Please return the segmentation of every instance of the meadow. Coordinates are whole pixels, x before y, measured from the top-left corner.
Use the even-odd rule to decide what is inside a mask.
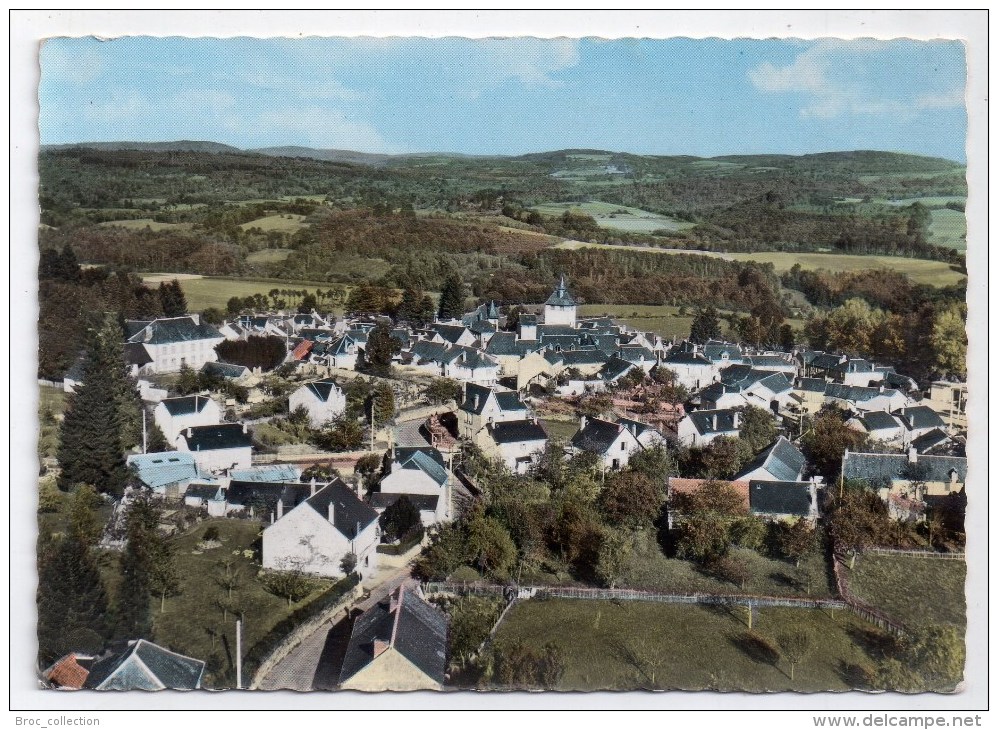
[[[967,247],[967,223],[965,214],[960,211],[943,208],[931,210],[931,220],[929,226],[929,242],[935,245],[948,247],[961,251],[965,251]]]
[[[141,230],[148,229],[155,232],[164,231],[182,231],[191,230],[191,224],[187,223],[177,223],[159,222],[149,218],[109,221],[97,225],[103,227],[115,227],[124,228],[130,230]]]
[[[944,286],[958,283],[966,277],[945,262],[892,256],[835,254],[827,253],[783,252],[726,253],[728,258],[738,261],[753,261],[761,263],[772,263],[779,273],[790,270],[794,264],[799,263],[803,268],[815,270],[822,269],[835,272],[847,272],[881,268],[891,269],[907,275],[915,283],[936,286]]]
[[[496,645],[517,640],[538,648],[553,640],[561,650],[566,670],[554,689],[569,691],[624,690],[641,688],[762,692],[785,691],[815,692],[853,689],[844,668],[854,665],[871,666],[871,661],[860,640],[877,630],[846,611],[790,608],[761,608],[754,611],[753,628],[756,641],[748,636],[746,609],[633,601],[600,601],[573,599],[528,600],[513,607],[496,634]],[[791,681],[789,662],[780,656],[778,638],[783,633],[803,631],[810,637],[811,649],[795,671]],[[772,650],[760,651],[757,639],[761,636]]]
[[[255,228],[265,233],[274,231],[291,234],[295,233],[306,225],[304,222],[306,216],[295,214],[275,214],[250,221],[241,225],[240,228],[245,231],[248,231]]]
[[[600,227],[638,233],[651,233],[657,230],[677,231],[692,227],[694,224],[677,220],[673,218],[626,206],[598,201],[581,202],[548,203],[536,206],[532,209],[546,216],[553,217],[561,216],[567,210],[580,211],[594,218]]]
[[[966,611],[965,588],[967,571],[965,562],[904,556],[864,554],[857,559],[856,566],[849,576],[851,591],[860,598],[882,609],[893,617],[910,626],[923,626],[945,624],[961,627],[966,626]],[[920,600],[912,601],[917,596]]]
[[[667,305],[593,304],[591,305],[581,305],[578,310],[580,316],[586,317],[608,315],[639,331],[652,332],[668,339],[689,337],[694,311],[692,307],[679,307]],[[788,319],[787,321],[795,331],[803,330],[805,322],[801,319]],[[720,314],[725,315],[729,313],[721,309]],[[680,314],[681,309],[686,313]]]
[[[182,280],[182,286],[190,311],[202,311],[207,308],[214,307],[225,311],[229,299],[233,297],[246,297],[258,294],[267,295],[270,290],[292,288],[313,291],[317,288],[325,290],[334,289],[346,293],[345,285],[322,282],[306,282],[277,279],[240,279],[217,277],[202,277]],[[148,283],[162,280],[170,275],[144,275],[142,279]],[[334,313],[340,314],[338,308],[332,307]]]

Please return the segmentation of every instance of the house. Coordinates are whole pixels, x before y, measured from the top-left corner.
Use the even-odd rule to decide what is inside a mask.
[[[147,321],[125,321],[126,344],[141,344],[152,361],[142,367],[141,372],[158,373],[179,372],[182,366],[186,365],[196,370],[200,369],[205,363],[218,360],[215,349],[225,338],[218,330],[189,316],[171,318],[164,318]]]
[[[696,352],[679,351],[669,355],[660,362],[659,366],[672,372],[675,376],[675,383],[693,391],[698,391],[713,382],[715,378],[715,367],[713,362],[702,353]]]
[[[823,378],[800,377],[795,381],[792,397],[801,415],[817,413],[825,403],[825,396],[828,384]]]
[[[915,448],[910,448],[907,454],[874,454],[845,451],[842,461],[842,477],[847,480],[863,480],[878,490],[882,498],[887,502],[892,495],[910,499],[919,502],[924,502],[927,497],[943,497],[955,492],[959,492],[965,488],[967,469],[967,459],[962,457],[919,454]]]
[[[363,576],[372,574],[376,568],[378,556],[376,548],[380,540],[377,511],[359,499],[353,490],[338,477],[286,513],[282,502],[278,502],[278,514],[275,522],[263,529],[263,568],[273,570],[298,569],[308,573],[334,578],[344,577],[341,562],[347,554],[356,555],[356,572]]]
[[[639,365],[635,363],[629,362],[618,357],[614,356],[609,359],[604,366],[600,374],[602,380],[608,384],[618,383],[623,378],[628,375],[633,371],[639,369]]]
[[[588,418],[584,416],[580,420],[580,428],[573,437],[570,443],[571,449],[576,453],[583,451],[593,453],[599,456],[605,470],[609,469],[614,470],[625,468],[633,454],[643,449],[634,432],[624,424],[596,418]]]
[[[564,275],[562,275],[557,286],[544,304],[544,325],[564,325],[571,328],[575,328],[577,319],[577,302],[568,290]]]
[[[458,408],[458,429],[460,437],[475,440],[486,425],[495,422],[525,420],[529,412],[517,392],[470,383],[464,385],[464,397]]]
[[[188,427],[177,436],[176,442],[178,451],[192,452],[200,472],[205,473],[221,472],[232,469],[249,468],[252,463],[252,438],[246,425],[237,423]]]
[[[722,382],[715,382],[700,391],[696,396],[700,406],[705,409],[720,410],[743,408],[748,405],[748,401],[740,386],[726,384]]]
[[[753,369],[784,373],[791,382],[796,377],[798,370],[798,366],[791,356],[776,354],[761,354],[750,356],[745,358],[747,364]]]
[[[910,404],[909,398],[900,391],[882,386],[875,388],[840,384],[836,383],[828,383],[825,389],[825,403],[835,405],[843,409],[866,412],[871,411],[884,410],[893,412]]]
[[[535,418],[512,421],[504,421],[487,424],[483,432],[483,451],[490,458],[501,461],[515,474],[526,474],[539,460],[547,444],[547,433]]]
[[[154,421],[169,443],[175,443],[179,434],[188,427],[214,425],[222,422],[222,409],[213,399],[205,395],[193,395],[180,397],[166,398],[158,403],[153,410]]]
[[[304,407],[308,413],[311,426],[317,428],[340,417],[346,409],[346,397],[342,390],[331,377],[316,381],[306,383],[290,394],[289,401],[289,412],[293,413],[299,408]]]
[[[442,455],[437,449],[430,447],[393,447],[390,454],[387,470],[380,483],[380,491],[398,494],[416,494],[443,497],[445,502],[448,498],[447,489],[451,479],[451,475]]]
[[[278,482],[231,480],[223,490],[225,516],[232,515],[263,519],[269,516],[271,524],[289,511],[316,494],[321,485],[314,480],[307,483],[297,482]],[[210,497],[207,505],[210,511],[213,508]],[[196,488],[192,484],[189,493]]]
[[[144,639],[129,641],[125,649],[95,660],[90,667],[83,688],[95,690],[191,690],[200,689],[206,662],[168,650]]]
[[[357,361],[366,342],[366,337],[361,337],[355,334],[345,333],[322,348],[321,356],[329,366],[344,369],[352,370],[356,368]],[[313,347],[312,360],[316,358],[315,348]]]
[[[658,359],[653,351],[644,345],[643,344],[622,344],[616,352],[614,357],[640,367],[646,375],[657,365]]]
[[[525,340],[537,340],[537,332],[538,318],[536,314],[520,313],[517,325],[517,333],[518,339]]]
[[[756,369],[748,365],[732,365],[721,370],[719,375],[720,381],[725,387],[725,392],[736,392],[743,397],[747,405],[751,405],[776,412],[786,406],[793,391],[792,383],[783,372]]]
[[[806,461],[802,452],[784,436],[780,436],[776,441],[757,455],[753,460],[741,473],[736,476],[736,480],[748,481],[799,482],[803,476]]]
[[[472,346],[478,337],[467,327],[462,324],[445,324],[439,323],[431,325],[430,329],[434,334],[432,341],[445,344],[464,346]]]
[[[205,480],[196,482],[189,484],[184,493],[184,504],[189,507],[206,509],[210,517],[226,517],[227,509],[225,491],[219,482],[209,483]]]
[[[795,521],[803,519],[813,524],[818,516],[816,484],[812,482],[750,480],[749,485],[750,514],[771,521]]]
[[[941,416],[930,407],[923,405],[919,406],[903,407],[892,414],[902,423],[905,429],[904,442],[906,446],[919,437],[932,431],[937,430],[945,431],[946,425]]]
[[[732,409],[720,409],[718,410],[697,410],[689,413],[677,424],[677,436],[680,443],[686,446],[700,447],[708,444],[715,439],[722,436],[739,437],[740,421],[740,412]]]
[[[949,449],[954,441],[950,435],[939,429],[934,429],[912,440],[909,445],[909,448],[914,448],[918,454],[933,454],[939,451]]]
[[[498,361],[475,348],[463,346],[453,346],[443,353],[441,357],[442,370],[441,375],[454,380],[485,385],[494,385],[499,379],[499,365]]]
[[[126,462],[128,467],[132,469],[139,481],[155,493],[170,499],[178,499],[184,495],[189,484],[200,477],[196,462],[192,454],[178,451],[128,455]]]
[[[631,431],[643,448],[647,449],[657,447],[665,444],[665,439],[661,431],[646,423],[629,418],[621,417],[617,421]]]
[[[233,381],[237,383],[242,383],[249,379],[251,372],[249,367],[216,361],[205,362],[200,371],[206,375],[218,377]]]
[[[905,437],[906,429],[904,424],[894,415],[886,411],[871,411],[863,413],[859,413],[846,421],[846,425],[853,429],[866,434],[870,439],[887,443],[902,443]]]
[[[448,637],[448,623],[446,615],[421,598],[415,590],[403,585],[358,617],[354,622],[339,678],[340,688],[372,692],[393,691],[442,690],[446,678]]]
[[[967,398],[967,384],[943,380],[931,383],[927,399],[923,402],[942,415],[947,425],[966,431],[968,425],[966,412]]]
[[[741,347],[737,344],[718,340],[710,340],[703,345],[702,351],[704,356],[711,361],[717,372],[731,365],[746,363]]]
[[[448,501],[445,497],[422,494],[406,494],[394,492],[376,492],[370,495],[370,504],[380,516],[386,509],[405,496],[419,512],[421,525],[425,528],[444,521],[448,519],[446,505]]]

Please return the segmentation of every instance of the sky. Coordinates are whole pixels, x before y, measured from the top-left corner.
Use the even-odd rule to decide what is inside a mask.
[[[40,122],[41,144],[105,141],[213,140],[242,148],[293,145],[384,153],[445,152],[512,155],[569,148],[590,148],[646,154],[716,155],[770,153],[794,154],[857,149],[907,152],[965,161],[967,119],[964,103],[966,72],[964,46],[956,41],[639,39],[627,40],[514,38],[489,40],[396,38],[208,39],[132,37],[109,40],[58,38],[45,41],[41,49]]]

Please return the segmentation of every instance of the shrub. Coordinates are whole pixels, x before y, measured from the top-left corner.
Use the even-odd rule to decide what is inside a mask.
[[[201,539],[206,542],[219,540],[219,531],[216,525],[211,525],[207,527]]]

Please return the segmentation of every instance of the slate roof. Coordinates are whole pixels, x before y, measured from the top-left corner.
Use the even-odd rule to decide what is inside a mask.
[[[719,409],[715,410],[699,410],[691,411],[688,415],[697,431],[702,435],[717,433],[737,432],[738,428],[734,424],[736,411],[732,409]],[[717,425],[714,429],[713,420],[717,416]]]
[[[465,346],[452,346],[443,355],[441,359],[446,363],[452,363],[456,362],[465,367],[472,370],[484,368],[498,367],[498,363],[477,349]]]
[[[198,472],[193,455],[187,452],[172,451],[130,455],[127,460],[127,464],[135,468],[139,479],[150,488],[154,489],[197,478]]]
[[[154,361],[142,343],[126,343],[124,346],[124,357],[126,365],[134,365],[140,367]]]
[[[189,451],[205,451],[248,447],[252,445],[252,438],[249,432],[244,432],[243,424],[233,423],[190,427],[182,431],[180,435],[185,439]]]
[[[448,342],[454,344],[462,337],[467,330],[466,326],[460,325],[435,324],[431,328]]]
[[[621,377],[637,366],[634,363],[623,360],[615,356],[609,359],[603,369],[602,374],[604,379],[611,382]]]
[[[651,431],[656,433],[660,433],[656,428],[650,425],[636,420],[623,417],[620,417],[617,422],[623,425],[637,437],[639,437],[647,431]]]
[[[655,361],[655,354],[649,349],[640,345],[623,345],[616,351],[616,357],[628,362],[637,363],[641,361]]]
[[[871,432],[879,430],[887,430],[900,428],[902,425],[896,417],[885,411],[870,411],[858,417],[863,424],[867,431]]]
[[[517,356],[522,357],[540,349],[542,345],[536,340],[531,340],[517,339],[515,333],[509,332],[496,332],[489,341],[484,350],[486,354],[493,355]]]
[[[238,378],[244,376],[249,372],[249,368],[244,366],[231,364],[222,362],[207,362],[201,367],[201,372],[218,375],[222,377],[231,378]],[[311,343],[301,343],[305,345]]]
[[[302,503],[311,496],[311,484],[298,482],[268,482],[232,480],[225,492],[225,499],[230,505],[248,508],[252,506],[263,514],[275,512],[277,503],[280,499],[285,514],[290,510]]]
[[[193,395],[191,396],[185,396],[169,398],[165,398],[161,402],[171,416],[190,415],[196,413],[200,413],[208,404],[211,400],[209,397],[200,395]]]
[[[750,511],[755,514],[783,515],[787,514],[802,517],[810,516],[812,505],[811,486],[808,482],[785,481],[766,481],[752,480],[749,484]]]
[[[780,481],[793,482],[799,480],[804,469],[806,461],[802,452],[785,437],[780,436],[775,442],[758,454],[752,462],[741,471],[745,475],[762,467]]]
[[[354,491],[341,479],[336,478],[304,502],[321,515],[324,519],[328,519],[329,504],[333,504],[334,510],[333,525],[345,538],[352,539],[378,518],[377,512],[359,499]]]
[[[741,360],[743,356],[740,347],[736,344],[717,341],[708,341],[703,348],[703,354],[712,361],[718,361],[722,360],[724,355],[727,355],[729,361],[736,360]]]
[[[873,363],[861,358],[852,358],[843,363],[840,363],[829,369],[834,372],[846,374],[849,373],[873,373],[875,370]]]
[[[448,480],[448,472],[442,461],[442,456],[437,452],[437,459],[426,451],[437,451],[434,449],[411,448],[413,449],[396,449],[395,460],[399,463],[399,468],[407,470],[418,470],[428,475],[437,485],[442,487]]]
[[[431,342],[427,340],[422,340],[415,343],[411,350],[413,355],[423,361],[440,362],[447,348],[445,344]]]
[[[514,391],[497,391],[495,394],[498,404],[502,410],[507,412],[512,411],[526,411],[527,407],[520,398],[518,393]]]
[[[795,387],[798,390],[809,392],[822,393],[822,394],[826,392],[828,384],[825,380],[821,378],[802,377],[797,379]]]
[[[680,351],[670,355],[663,360],[663,364],[668,365],[696,365],[708,367],[712,366],[711,360],[706,357],[701,353],[693,353]]]
[[[89,689],[110,690],[122,690],[141,689],[146,690],[171,689],[190,690],[199,689],[206,662],[173,652],[143,639],[131,642],[124,652],[96,662],[92,668],[84,686]]]
[[[497,326],[486,320],[482,320],[473,323],[469,326],[469,330],[475,334],[493,333],[497,332]]]
[[[721,382],[715,382],[700,391],[699,395],[702,402],[717,402],[724,394],[740,394],[742,389],[736,385],[728,385]]]
[[[558,285],[546,301],[544,305],[549,306],[574,307],[577,303],[573,296],[568,291],[564,275],[562,275]]]
[[[560,361],[564,363],[566,367],[607,363],[609,359],[603,351],[595,349],[578,349],[572,350],[562,351]]]
[[[213,501],[225,499],[224,491],[219,484],[191,484],[187,489],[185,493],[185,497],[196,498]]]
[[[473,383],[465,383],[465,395],[464,399],[459,406],[460,410],[478,415],[481,415],[487,404],[490,396],[493,392],[491,388]]]
[[[794,363],[775,355],[757,355],[746,358],[753,368],[764,369],[771,368],[794,367]]]
[[[312,393],[318,400],[325,403],[329,401],[330,397],[334,394],[341,394],[340,388],[332,378],[326,378],[321,380],[308,383],[302,386]]]
[[[225,339],[218,330],[206,324],[196,324],[192,317],[178,317],[154,320],[127,339],[131,342],[137,342],[157,345],[211,339]]]
[[[537,333],[538,339],[542,340],[546,337],[566,336],[575,337],[579,337],[579,331],[569,325],[553,324],[542,324],[537,326]]]
[[[409,500],[415,508],[421,511],[429,511],[436,512],[441,497],[437,495],[412,494],[376,492],[370,495],[370,503],[373,508],[377,510],[382,510],[387,508],[396,502],[403,496],[407,496]]]
[[[758,369],[745,365],[732,365],[722,370],[720,374],[721,381],[727,385],[736,387],[740,389],[746,389],[756,384],[760,384],[777,394],[792,390],[792,384],[784,373]]]
[[[911,445],[919,454],[923,454],[936,447],[950,440],[950,435],[939,429],[934,429],[912,440]]]
[[[255,466],[248,469],[232,470],[229,474],[231,480],[249,482],[298,482],[301,476],[301,472],[298,467],[290,464],[271,464]]]
[[[841,361],[841,356],[829,353],[817,353],[808,364],[817,369],[826,370],[830,370],[838,366]]]
[[[825,393],[827,397],[856,402],[862,402],[867,401],[882,395],[889,398],[900,393],[898,391],[886,388],[882,391],[878,388],[865,387],[861,386],[852,386],[834,383],[828,383],[826,387]]]
[[[538,422],[528,419],[523,420],[507,421],[488,424],[486,428],[492,439],[498,444],[507,444],[536,441],[544,441],[548,438],[545,430]]]
[[[536,326],[538,322],[538,316],[535,314],[521,313],[519,316],[519,324],[527,326]]]
[[[894,415],[901,419],[901,420],[909,430],[928,428],[945,428],[945,423],[938,413],[928,406],[915,406],[904,408],[894,411]]]
[[[417,667],[432,680],[440,684],[444,682],[447,663],[447,647],[448,625],[446,615],[416,595],[413,591],[402,586],[392,596],[381,601],[356,619],[344,658],[340,679],[341,684],[350,679],[374,660],[374,640],[386,643]]]
[[[869,481],[896,480],[907,480],[912,465],[907,454],[884,454],[846,453],[843,458],[842,471],[844,478]],[[966,457],[934,456],[917,454],[915,463],[924,470],[924,480],[928,482],[950,482],[950,471],[955,469],[958,482],[966,482],[967,461]]]
[[[575,448],[600,454],[605,454],[611,447],[624,427],[619,424],[595,418],[591,418],[586,421],[585,427],[579,430],[573,437],[571,443]]]

